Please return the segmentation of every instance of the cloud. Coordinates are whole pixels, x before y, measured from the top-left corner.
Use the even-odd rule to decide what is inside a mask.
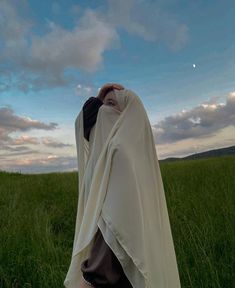
[[[80,6],[72,6],[68,9],[72,17],[78,18],[71,30],[67,29],[47,19],[46,20],[47,28],[45,34],[35,34],[37,23],[25,15],[24,10],[29,9],[26,1],[11,1],[1,0],[0,20],[0,24],[2,28],[0,34],[0,60],[4,65],[0,72],[4,79],[0,85],[0,91],[6,91],[12,88],[19,89],[25,93],[31,90],[35,91],[45,89],[69,85],[78,81],[72,74],[66,73],[71,69],[77,69],[84,73],[93,73],[102,68],[104,52],[110,49],[121,48],[118,31],[122,29],[131,35],[135,35],[147,41],[159,43],[164,43],[170,50],[175,51],[182,49],[187,42],[188,36],[188,29],[186,25],[178,20],[176,16],[168,12],[163,2],[152,2],[128,0],[124,1],[107,0],[108,7],[102,6],[93,9],[87,8],[82,11]],[[59,14],[63,12],[58,2],[53,1],[51,8],[54,14]]]
[[[50,27],[50,31],[46,35],[40,36],[32,36],[32,42],[30,60],[28,64],[32,70],[37,70],[46,69],[46,71],[53,72],[53,76],[59,74],[67,67],[74,67],[79,68],[85,71],[92,72],[96,71],[103,59],[102,54],[104,51],[112,47],[111,43],[119,38],[116,31],[97,17],[97,14],[90,9],[87,9],[77,25],[73,30],[69,31],[51,22]]]
[[[20,156],[28,154],[38,154],[39,152],[40,151],[36,150],[30,148],[26,146],[20,146],[12,147],[8,145],[1,145],[1,151],[4,151],[4,154],[0,154],[0,157],[1,161],[4,160],[6,161],[12,157],[14,157],[14,161],[15,160],[15,156]],[[10,151],[10,153],[6,153],[5,151]]]
[[[27,9],[27,4],[25,1],[21,1],[20,5],[16,2],[18,1],[13,1],[1,0],[0,19],[0,27],[5,29],[0,29],[0,39],[4,40],[4,45],[9,49],[15,48],[16,43],[18,45],[23,44],[21,45],[25,46],[26,42],[25,38],[31,30],[33,23],[31,20],[26,20],[18,14],[18,9],[22,8]],[[22,48],[22,46],[19,47]]]
[[[57,148],[70,147],[74,145],[70,144],[66,144],[58,141],[57,140],[50,137],[43,137],[42,139],[42,143],[47,146],[50,147]]]
[[[231,146],[235,144],[235,112],[235,92],[232,92],[228,95],[225,103],[217,103],[220,97],[214,97],[189,110],[184,109],[178,114],[169,116],[152,126],[156,144],[156,149],[159,159],[170,157],[181,157],[221,147]],[[20,171],[24,173],[39,173],[57,171],[69,171],[77,169],[77,160],[76,156],[60,156],[45,152],[35,151],[24,144],[30,143],[34,145],[38,142],[37,138],[28,136],[24,134],[20,137],[1,142],[1,149],[7,152],[0,156],[0,169],[12,171]],[[45,146],[54,148],[59,147],[74,146],[70,144],[63,143],[51,137],[41,137],[42,142]],[[19,122],[28,118],[21,117],[16,115],[11,111],[13,118],[18,117]],[[0,131],[3,131],[4,126],[0,126]],[[33,120],[34,123],[39,121]],[[13,145],[8,145],[10,143]]]
[[[2,20],[1,26],[5,26],[0,35],[2,42],[0,46],[0,60],[5,63],[7,68],[2,69],[1,74],[5,75],[9,74],[8,78],[4,81],[4,85],[0,83],[0,88],[2,91],[7,90],[11,87],[17,88],[25,92],[47,88],[62,86],[67,85],[76,80],[72,76],[66,75],[66,70],[72,68],[79,69],[85,72],[92,73],[101,67],[103,59],[103,52],[114,47],[118,43],[119,39],[118,35],[115,29],[103,21],[96,12],[91,9],[86,9],[83,15],[76,24],[74,28],[70,30],[66,29],[47,19],[47,32],[42,35],[34,35],[32,29],[32,21],[23,19],[17,10],[20,6],[17,2],[13,3],[2,0],[0,15]],[[56,6],[54,3],[54,11]],[[11,77],[13,75],[18,77]]]
[[[232,92],[227,96],[226,103],[216,103],[216,98],[211,99],[211,100],[189,110],[188,111],[184,110],[176,115],[168,116],[158,123],[152,126],[153,133],[157,144],[162,144],[173,143],[185,139],[192,138],[196,139],[200,138],[204,138],[215,135],[219,131],[230,125],[235,126],[235,92]]]
[[[164,2],[156,1],[138,1],[130,0],[122,1],[108,0],[109,6],[107,14],[106,12],[107,21],[116,27],[122,28],[130,34],[139,36],[147,41],[166,44],[169,49],[176,52],[184,47],[188,39],[188,29],[187,25],[178,20],[176,16],[169,12],[167,10],[164,6]]]
[[[96,95],[98,92],[96,88],[94,86],[90,85],[78,84],[76,87],[75,92],[77,95],[86,99],[86,98],[91,96],[92,94]]]
[[[12,138],[10,134],[14,132],[23,132],[35,129],[49,130],[53,130],[57,128],[58,124],[54,122],[47,124],[43,122],[36,120],[32,119],[29,117],[19,116],[15,114],[12,108],[6,107],[2,107],[0,110],[0,142],[1,150],[9,146],[5,145],[11,145],[34,144],[38,144],[38,140],[34,137],[30,137],[26,135],[22,135],[21,137],[17,138]]]
[[[5,130],[13,132],[14,131],[26,131],[32,129],[37,129],[52,130],[56,128],[58,124],[54,122],[52,122],[49,124],[44,123],[40,121],[31,119],[30,117],[19,116],[15,114],[14,113],[13,109],[8,107],[2,107],[4,108],[0,108],[0,119],[1,129],[5,129]]]
[[[235,137],[232,135],[235,135],[235,126],[229,126],[219,131],[216,135],[203,138],[191,138],[183,139],[179,141],[171,143],[165,144],[158,144],[154,146],[156,146],[156,150],[160,159],[171,157],[183,157],[197,153],[204,152],[210,150],[216,149],[233,146],[235,145]]]
[[[58,126],[58,124],[54,122],[47,124],[41,121],[35,120],[28,117],[19,116],[14,113],[13,109],[6,107],[2,107],[0,110],[0,146],[1,150],[0,157],[2,164],[7,163],[13,163],[16,159],[17,156],[24,156],[23,160],[27,154],[36,155],[40,153],[41,155],[45,154],[45,151],[40,151],[40,144],[43,144],[48,147],[57,148],[71,147],[75,145],[72,144],[64,143],[55,139],[51,137],[42,137],[41,139],[24,134],[14,138],[11,134],[15,132],[18,133],[29,131],[33,129],[39,129],[49,131],[56,129]],[[34,145],[37,149],[32,149],[30,145]],[[20,161],[19,159],[16,161]]]
[[[36,145],[40,143],[40,141],[35,137],[31,137],[27,135],[23,135],[17,138],[14,138],[14,139],[11,144],[12,145],[18,145],[31,144]]]
[[[77,161],[76,157],[68,156],[59,156],[52,154],[51,154],[47,156],[43,156],[35,158],[29,157],[25,157],[22,159],[8,159],[8,161],[5,161],[0,163],[0,169],[7,171],[27,173],[43,173],[60,171],[67,171],[76,170],[77,168]]]

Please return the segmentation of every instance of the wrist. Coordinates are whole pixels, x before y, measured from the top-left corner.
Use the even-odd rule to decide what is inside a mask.
[[[103,102],[103,100],[104,100],[102,96],[99,95],[95,97],[97,98]]]

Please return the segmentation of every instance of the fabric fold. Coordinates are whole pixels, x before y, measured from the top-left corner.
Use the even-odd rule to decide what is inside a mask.
[[[119,260],[126,275],[134,288],[180,288],[180,281],[176,257],[162,178],[151,127],[146,111],[138,95],[130,89],[114,90],[118,101],[123,109],[121,113],[111,107],[102,104],[99,110],[96,123],[91,131],[89,143],[83,136],[83,116],[81,111],[76,119],[75,124],[79,178],[79,196],[73,248],[71,263],[64,284],[68,288],[79,288],[81,276],[80,267],[81,263],[88,255],[96,232],[99,227],[105,240]]]

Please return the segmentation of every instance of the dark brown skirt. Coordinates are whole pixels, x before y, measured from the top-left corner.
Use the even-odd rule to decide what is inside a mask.
[[[84,279],[91,283],[94,286],[98,288],[133,288],[130,282],[126,276],[120,263],[118,259],[111,249],[105,241],[101,232],[99,228],[95,235],[94,243],[91,249],[89,257],[81,263],[81,270],[83,274]]]

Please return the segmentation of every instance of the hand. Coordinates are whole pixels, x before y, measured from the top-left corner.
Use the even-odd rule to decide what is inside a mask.
[[[115,89],[120,90],[125,89],[124,86],[120,85],[122,84],[112,83],[106,83],[106,84],[102,86],[97,97],[98,98],[102,100],[103,102],[104,100],[104,99],[107,93],[112,90]]]

